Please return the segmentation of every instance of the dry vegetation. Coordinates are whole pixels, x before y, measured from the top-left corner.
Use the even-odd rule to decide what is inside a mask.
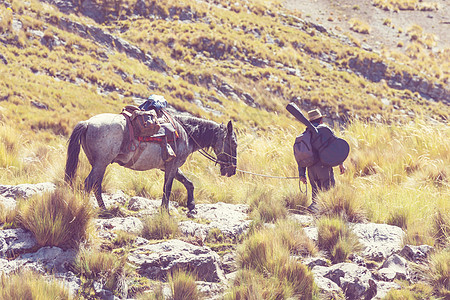
[[[102,112],[118,112],[135,98],[145,98],[151,94],[163,94],[173,107],[219,122],[234,119],[238,135],[238,169],[257,173],[284,176],[297,176],[297,170],[292,153],[292,142],[303,127],[286,113],[284,106],[294,99],[303,107],[319,107],[333,117],[338,115],[348,122],[336,130],[351,144],[347,174],[337,177],[337,188],[320,194],[321,250],[328,251],[333,261],[345,261],[349,254],[360,249],[347,229],[347,222],[371,221],[401,226],[407,233],[407,243],[418,245],[426,243],[436,247],[437,253],[430,263],[429,279],[422,287],[414,286],[392,293],[388,299],[411,295],[416,298],[448,295],[448,271],[450,236],[450,148],[449,109],[448,105],[426,101],[416,93],[392,89],[382,82],[374,83],[345,70],[350,57],[381,59],[374,54],[365,52],[357,45],[344,45],[299,20],[295,15],[274,13],[282,9],[280,5],[263,1],[243,2],[210,1],[196,2],[177,0],[153,3],[146,16],[129,18],[127,12],[133,8],[137,1],[102,1],[103,7],[111,16],[105,24],[98,24],[80,15],[65,15],[36,0],[25,2],[13,0],[11,10],[0,4],[0,52],[7,64],[0,62],[0,179],[3,184],[31,183],[52,181],[61,186],[67,138],[76,122]],[[217,167],[194,153],[182,170],[196,185],[195,196],[198,203],[223,202],[249,204],[254,222],[252,230],[239,246],[240,269],[235,282],[228,295],[230,299],[241,299],[251,295],[268,298],[300,296],[307,300],[316,296],[312,276],[306,268],[291,258],[290,254],[306,256],[318,252],[300,229],[285,219],[289,212],[303,210],[310,200],[299,192],[298,181],[263,178],[242,173],[230,178],[219,177]],[[133,235],[119,234],[110,253],[98,250],[87,226],[93,214],[80,196],[66,192],[37,198],[13,211],[0,210],[0,225],[3,229],[22,226],[35,232],[42,245],[71,245],[88,242],[93,248],[81,248],[74,270],[86,280],[82,292],[88,298],[92,277],[103,276],[111,289],[118,291],[125,277],[132,277],[138,293],[150,285],[125,267],[123,256]],[[417,27],[407,29],[411,39],[404,53],[383,53],[400,63],[388,61],[389,70],[400,75],[405,70],[446,84],[450,75],[450,54],[448,50],[432,52],[433,38]],[[108,30],[150,54],[165,61],[169,71],[163,73],[151,70],[141,62],[104,45],[54,26],[63,17]],[[123,190],[126,194],[160,198],[163,176],[160,171],[136,172],[111,164],[105,177],[104,186],[107,191]],[[176,236],[179,232],[175,221],[163,213],[145,220],[144,237],[156,240]],[[190,274],[175,273],[171,279],[172,292],[191,293],[193,298],[199,297]],[[238,93],[247,93],[254,99],[255,107],[225,95],[219,90],[223,80]],[[8,298],[18,284],[17,279],[1,278],[0,292]],[[83,224],[77,224],[78,232],[67,237],[67,220],[74,218],[74,211]],[[87,159],[83,156],[76,184],[80,187],[89,170]],[[172,199],[183,204],[186,190],[176,181]],[[60,44],[50,47],[43,45],[37,31],[41,31],[46,39],[58,39]],[[329,66],[316,58],[327,55],[336,57],[335,66]],[[187,11],[196,16],[195,22],[180,21],[181,15]],[[399,1],[378,2],[374,5],[386,5],[401,9]],[[197,105],[198,101],[221,114],[207,112]],[[366,25],[355,23],[355,30],[371,31]],[[260,225],[267,222],[275,224],[272,230]],[[382,98],[389,99],[391,106],[381,103]],[[26,279],[34,285],[35,274]],[[13,26],[13,20],[20,21],[21,27]],[[368,122],[379,114],[379,122]],[[424,4],[414,2],[414,10]],[[152,295],[157,299],[163,292]]]

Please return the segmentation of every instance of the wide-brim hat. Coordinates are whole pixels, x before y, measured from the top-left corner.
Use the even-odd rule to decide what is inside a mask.
[[[324,117],[318,109],[316,109],[308,111],[308,117],[309,121],[313,121],[318,119]]]

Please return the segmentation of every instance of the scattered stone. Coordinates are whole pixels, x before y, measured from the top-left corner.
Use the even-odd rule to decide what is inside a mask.
[[[2,195],[0,195],[0,205],[2,205],[3,206],[5,210],[14,210],[16,206],[17,203],[15,199],[9,197],[5,197]]]
[[[426,260],[428,256],[434,249],[432,246],[426,245],[415,246],[411,245],[407,245],[401,250],[400,254],[402,255],[411,261],[418,263],[426,261]]]
[[[44,183],[30,184],[21,184],[13,186],[11,185],[0,185],[0,195],[3,195],[5,197],[11,197],[15,199],[19,198],[28,198],[36,194],[41,194],[45,192],[51,192],[56,189],[56,185],[49,182]]]
[[[308,257],[306,258],[302,260],[302,264],[303,264],[309,267],[308,268],[312,269],[317,266],[328,267],[330,262],[320,257]]]
[[[175,239],[156,244],[151,244],[145,245],[133,250],[128,257],[129,261],[137,266],[137,271],[142,275],[152,279],[166,279],[168,272],[174,269],[179,269],[195,271],[199,280],[211,282],[226,282],[223,271],[219,266],[220,260],[219,255],[207,247],[197,246]]]
[[[314,221],[314,217],[311,215],[310,215],[293,214],[289,216],[289,218],[299,223],[304,226],[308,226],[312,225]]]
[[[205,220],[210,222],[207,224],[200,224],[193,221],[186,221],[180,222],[179,227],[182,232],[186,235],[198,236],[204,239],[213,228],[217,228],[227,237],[233,239],[246,232],[251,222],[248,218],[247,212],[249,208],[248,205],[240,204],[236,205],[219,202],[214,204],[197,204],[196,206],[197,214],[195,215],[196,219]]]
[[[378,272],[384,281],[393,281],[394,279],[405,280],[409,279],[408,270],[408,265],[406,260],[400,256],[396,254],[394,254],[387,259],[383,264]]]
[[[405,235],[404,231],[400,227],[384,224],[377,224],[373,223],[363,224],[358,223],[351,226],[352,230],[358,237],[360,242],[365,248],[362,254],[365,257],[377,261],[381,261],[396,252],[400,251]]]
[[[137,234],[141,232],[143,228],[143,225],[141,220],[135,217],[128,217],[124,218],[117,217],[109,219],[99,219],[95,220],[95,225],[98,230],[109,231],[118,231],[118,230]]]
[[[4,257],[16,254],[22,253],[22,252],[33,248],[37,246],[37,241],[32,233],[23,229],[19,228],[20,229],[8,229],[0,231],[0,257]]]
[[[47,104],[46,106],[45,104],[35,101],[32,100],[31,102],[31,106],[32,105],[37,108],[39,109],[48,110]]]
[[[8,63],[8,62],[6,58],[3,54],[0,53],[0,59],[3,63],[3,64],[7,65]]]

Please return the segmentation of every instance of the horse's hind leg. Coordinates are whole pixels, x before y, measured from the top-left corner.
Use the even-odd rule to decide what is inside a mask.
[[[99,206],[100,208],[105,209],[106,207],[103,201],[102,196],[102,182],[106,169],[106,167],[98,167],[94,166],[85,181],[85,190],[88,194],[91,190],[93,190]]]
[[[193,211],[195,208],[194,193],[194,186],[192,182],[178,169],[177,168],[177,172],[175,176],[175,179],[182,183],[185,187],[187,191],[187,207],[189,211]]]

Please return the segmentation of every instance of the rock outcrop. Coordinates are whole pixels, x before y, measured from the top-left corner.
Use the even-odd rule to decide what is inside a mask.
[[[237,269],[235,251],[220,255],[203,244],[211,232],[220,232],[225,240],[236,241],[240,235],[247,231],[251,221],[248,216],[249,206],[240,204],[214,203],[216,204],[198,204],[195,219],[179,221],[179,227],[182,234],[179,238],[162,241],[151,241],[138,236],[133,241],[129,252],[126,257],[129,263],[135,266],[139,274],[153,280],[166,280],[172,270],[181,269],[195,272],[198,278],[197,287],[212,299],[221,299]],[[298,259],[312,270],[316,284],[323,295],[332,295],[349,299],[381,299],[392,289],[401,288],[394,280],[411,280],[410,263],[425,263],[433,248],[426,245],[418,246],[402,245],[405,234],[401,228],[389,225],[368,223],[369,224],[349,224],[364,248],[360,256],[354,254],[349,261],[332,265],[326,257],[321,256]],[[80,288],[82,280],[69,270],[77,254],[77,249],[64,250],[57,247],[39,247],[32,233],[21,228],[0,230],[0,273],[9,274],[25,268],[31,269],[42,274],[52,274],[66,286],[75,295]],[[144,226],[140,218],[156,213],[161,201],[137,197],[128,198],[122,191],[114,194],[104,194],[105,203],[109,206],[128,205],[128,209],[135,212],[136,216],[95,219],[96,232],[101,239],[108,242],[113,241],[119,230],[138,235]],[[0,186],[0,202],[9,203],[19,197],[29,197],[33,194],[54,190],[54,185],[46,183],[33,185]],[[306,215],[292,215],[289,217],[303,225],[311,240],[317,239],[317,230],[314,218]],[[113,293],[100,284],[95,292],[98,297],[112,297]],[[172,214],[180,216],[180,210],[176,210],[176,204],[171,202]],[[373,263],[366,263],[366,260],[380,262],[379,267],[374,267]]]

